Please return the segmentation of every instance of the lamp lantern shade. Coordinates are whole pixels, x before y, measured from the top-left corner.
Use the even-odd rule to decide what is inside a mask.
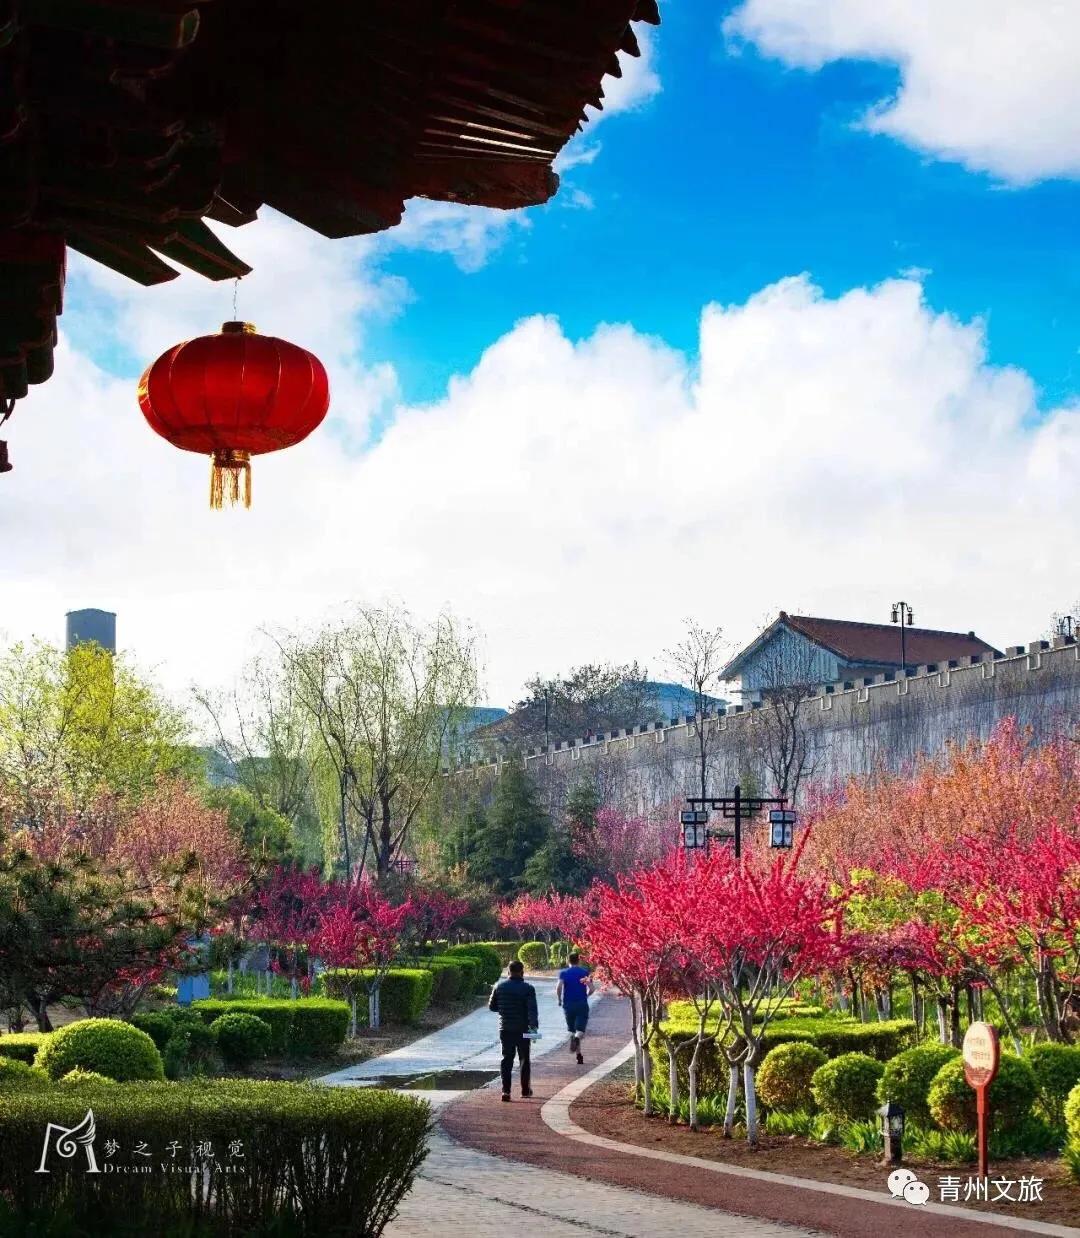
[[[902,1163],[903,1147],[903,1138],[905,1127],[905,1110],[896,1102],[889,1100],[877,1110],[880,1132],[882,1136],[886,1163],[897,1164]]]
[[[153,430],[178,448],[212,457],[210,503],[214,509],[241,501],[251,506],[251,456],[295,446],[321,424],[329,408],[329,382],[321,361],[305,349],[275,337],[259,335],[250,323],[226,322],[219,334],[200,337],[171,347],[148,368],[139,382],[138,397],[142,413]]]

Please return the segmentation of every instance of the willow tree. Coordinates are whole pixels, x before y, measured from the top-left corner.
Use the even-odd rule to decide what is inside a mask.
[[[197,690],[194,697],[212,726],[215,753],[224,763],[228,781],[248,794],[258,810],[287,820],[291,824],[293,850],[310,862],[317,862],[312,848],[318,793],[318,772],[313,765],[313,719],[300,692],[298,677],[288,672],[274,650],[274,656],[257,655],[247,663],[230,691],[218,693]],[[237,810],[239,797],[226,794],[231,788],[221,788],[222,794],[210,794],[208,802],[229,809],[231,817]]]
[[[380,879],[390,871],[431,788],[478,685],[473,639],[447,613],[425,625],[400,608],[359,606],[343,620],[327,624],[312,634],[278,640],[284,673],[310,719],[314,761],[333,785],[341,856],[349,874],[374,869]]]
[[[181,713],[121,658],[94,644],[82,644],[67,652],[39,643],[30,645],[16,644],[0,655],[0,782],[19,822],[27,826],[42,825],[54,813],[88,812],[104,793],[131,802],[144,797],[160,776],[186,772],[193,762],[186,742],[187,724]]]

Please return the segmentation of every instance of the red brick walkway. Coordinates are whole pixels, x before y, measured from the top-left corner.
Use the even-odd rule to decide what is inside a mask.
[[[485,1089],[465,1095],[442,1112],[442,1128],[459,1143],[493,1154],[585,1178],[734,1213],[802,1226],[847,1238],[892,1238],[1017,1238],[1017,1228],[924,1212],[914,1206],[889,1203],[882,1181],[882,1203],[678,1165],[633,1154],[584,1144],[556,1133],[541,1120],[541,1105],[582,1074],[569,1052],[558,1051],[540,1059],[533,1068],[533,1099],[523,1100],[515,1093],[513,1104],[502,1104],[497,1090]],[[586,1042],[587,1069],[621,1050],[630,1038],[628,1009],[624,1001],[607,997],[595,1008]],[[558,1034],[557,1029],[545,1029],[545,1034]],[[1037,1220],[1037,1205],[1033,1205],[1033,1220]]]

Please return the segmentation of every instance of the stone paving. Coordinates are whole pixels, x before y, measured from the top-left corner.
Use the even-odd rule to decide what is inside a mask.
[[[326,1076],[320,1082],[341,1086],[355,1085],[386,1076],[406,1076],[445,1070],[498,1070],[501,1056],[498,1034],[498,1017],[485,1006],[455,1022],[401,1048]],[[552,976],[528,976],[536,990],[542,1039],[532,1043],[531,1056],[534,1061],[557,1047],[566,1040],[565,1024],[555,997],[556,978]]]
[[[728,1214],[712,1209],[679,1203],[506,1160],[463,1147],[438,1134],[414,1189],[385,1233],[390,1238],[502,1238],[511,1233],[542,1233],[543,1238],[587,1238],[598,1234],[614,1238],[813,1238],[813,1231]]]

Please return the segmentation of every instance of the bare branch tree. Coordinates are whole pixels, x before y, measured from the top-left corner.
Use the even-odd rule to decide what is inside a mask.
[[[782,633],[762,651],[759,660],[759,690],[762,697],[761,711],[753,731],[755,756],[767,772],[778,795],[793,800],[797,797],[800,785],[815,773],[816,759],[805,704],[817,684],[819,676],[817,651],[807,642]]]
[[[711,629],[703,627],[693,619],[687,619],[684,640],[664,654],[680,683],[692,691],[694,702],[701,796],[705,797],[709,755],[716,731],[710,730],[705,721],[711,694],[709,689],[718,685],[720,672],[725,662],[722,652],[722,628]]]

